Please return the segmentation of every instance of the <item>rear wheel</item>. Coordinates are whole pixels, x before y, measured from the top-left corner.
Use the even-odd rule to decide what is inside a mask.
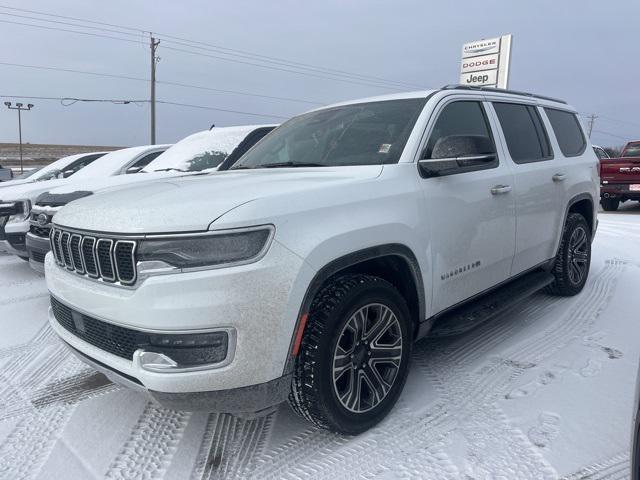
[[[294,371],[294,379],[289,401],[296,412],[316,425],[339,433],[353,435],[365,431],[383,419],[396,402],[403,388],[408,371],[412,340],[410,315],[405,301],[393,285],[380,278],[366,275],[349,275],[335,279],[322,289],[312,304]]]
[[[567,219],[552,272],[555,278],[554,282],[546,288],[549,293],[562,296],[574,296],[582,290],[587,279],[590,266],[591,254],[591,235],[589,226],[584,217],[577,213],[570,213]]]
[[[620,203],[619,199],[609,198],[601,198],[601,203],[603,210],[608,211],[613,211],[617,210]]]

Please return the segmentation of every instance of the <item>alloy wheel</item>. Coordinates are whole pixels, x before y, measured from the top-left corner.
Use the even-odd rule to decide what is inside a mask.
[[[401,365],[402,355],[402,333],[399,320],[394,312],[388,307],[379,303],[372,303],[359,308],[349,319],[340,333],[333,356],[333,385],[335,394],[344,408],[355,413],[364,413],[376,407],[386,398],[394,383]]]

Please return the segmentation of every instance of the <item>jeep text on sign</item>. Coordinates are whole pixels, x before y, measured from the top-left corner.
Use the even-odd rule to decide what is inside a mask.
[[[460,83],[463,85],[488,86],[495,86],[497,81],[497,70],[493,70],[478,72],[462,73],[460,79]]]

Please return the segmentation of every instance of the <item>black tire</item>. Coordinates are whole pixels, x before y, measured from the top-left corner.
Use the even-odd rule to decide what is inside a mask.
[[[586,282],[590,266],[591,254],[591,231],[586,220],[580,213],[570,213],[564,227],[560,244],[552,271],[555,281],[546,288],[546,292],[559,296],[572,296],[578,294],[583,288]],[[580,270],[580,275],[576,274],[576,270]],[[579,246],[573,243],[580,241]],[[583,241],[577,239],[584,237]]]
[[[289,400],[294,411],[315,425],[340,434],[355,435],[367,430],[384,418],[395,404],[404,386],[408,372],[413,337],[411,316],[404,299],[393,285],[380,278],[367,275],[347,275],[330,280],[319,292],[312,303],[298,356],[295,361],[294,374]],[[379,318],[386,319],[385,323],[393,322],[394,345],[388,348],[397,349],[397,342],[401,340],[400,349],[394,358],[398,365],[384,367],[389,362],[375,360],[375,356],[366,356],[381,351],[379,341],[392,330],[388,326],[378,334],[374,334]],[[348,376],[349,392],[354,387],[353,379],[357,379],[360,386],[354,406],[359,412],[349,410],[343,403],[354,397],[348,393],[339,398],[338,392],[344,376]],[[388,381],[384,385],[387,390],[379,402],[370,383],[361,379],[370,375],[379,379],[386,377]],[[355,346],[356,333],[348,327],[356,319],[365,319],[362,331],[371,334]],[[343,369],[338,379],[334,379],[337,357],[343,357],[350,366]],[[343,344],[350,335],[354,344],[353,350],[344,349]],[[364,411],[362,398],[367,397],[367,390],[369,398],[368,410]],[[365,312],[361,318],[357,316],[357,312]],[[390,376],[384,368],[393,370]],[[396,320],[386,312],[392,312]],[[339,355],[340,348],[346,353]],[[378,313],[368,311],[378,309]]]
[[[619,199],[609,198],[602,198],[600,202],[603,209],[603,210],[608,211],[615,211],[619,208],[620,201]]]
[[[28,262],[29,261],[29,257],[25,257],[19,256],[19,258],[23,260]]]

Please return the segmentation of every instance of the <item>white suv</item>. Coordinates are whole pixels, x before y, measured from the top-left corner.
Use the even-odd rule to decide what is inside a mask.
[[[318,426],[353,435],[374,425],[393,407],[405,383],[413,341],[426,335],[435,321],[447,322],[459,317],[488,318],[542,287],[554,295],[574,295],[581,291],[588,276],[598,197],[598,162],[573,108],[560,101],[534,95],[491,89],[447,87],[439,90],[387,96],[343,103],[303,114],[283,124],[245,154],[230,170],[199,177],[155,181],[117,192],[94,195],[68,205],[55,216],[52,237],[53,253],[46,257],[46,277],[51,296],[50,324],[77,355],[113,380],[145,392],[161,404],[175,409],[242,413],[266,411],[287,398],[297,412]]]

